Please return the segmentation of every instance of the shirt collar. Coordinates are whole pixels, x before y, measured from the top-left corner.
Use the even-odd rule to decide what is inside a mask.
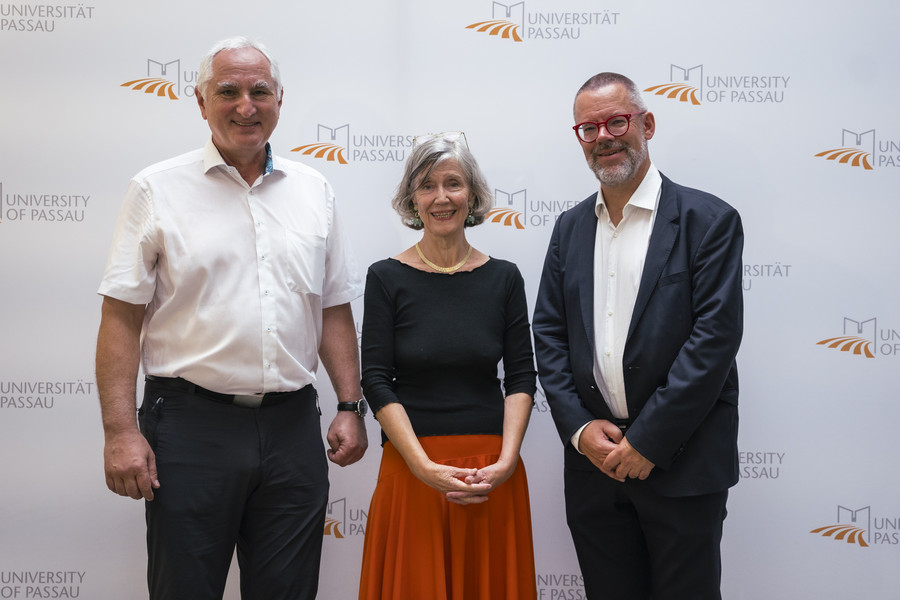
[[[638,208],[652,211],[656,210],[661,189],[662,181],[661,176],[657,168],[651,163],[648,170],[640,184],[631,197],[626,205],[625,210],[628,211],[630,207]],[[595,208],[595,214],[599,218],[606,209],[605,203],[601,189],[598,193]]]
[[[227,167],[227,165],[210,137],[207,142],[203,152],[204,173],[215,167]],[[264,175],[269,175],[276,169],[275,162],[276,157],[273,157],[270,143],[266,142],[265,148],[266,156],[265,170]]]

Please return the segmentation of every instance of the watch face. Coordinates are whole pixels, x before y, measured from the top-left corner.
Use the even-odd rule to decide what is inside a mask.
[[[360,417],[365,417],[368,413],[368,405],[366,399],[360,399],[357,404],[357,412]]]

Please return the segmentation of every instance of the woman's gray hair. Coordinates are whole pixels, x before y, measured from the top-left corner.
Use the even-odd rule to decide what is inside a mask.
[[[245,48],[253,48],[263,54],[270,64],[270,73],[276,87],[276,99],[281,98],[283,88],[278,63],[264,45],[245,36],[238,36],[218,41],[201,60],[198,71],[196,88],[205,95],[205,89],[212,78],[212,61],[217,54],[224,50],[235,50]]]
[[[462,139],[451,141],[443,137],[436,137],[427,140],[413,149],[406,163],[403,176],[391,203],[393,208],[398,212],[404,225],[415,230],[422,230],[423,224],[415,222],[416,212],[414,203],[415,185],[425,179],[438,164],[450,159],[455,159],[460,166],[470,190],[472,211],[475,226],[482,223],[486,215],[493,207],[493,194],[476,160]]]

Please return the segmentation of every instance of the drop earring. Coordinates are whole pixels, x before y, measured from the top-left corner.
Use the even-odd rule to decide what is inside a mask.
[[[473,212],[473,208],[469,206],[468,214],[465,220],[465,224],[469,226],[474,226],[475,224],[475,218]]]
[[[423,226],[423,223],[420,217],[417,207],[414,207],[414,216],[411,222],[414,228],[419,228]]]

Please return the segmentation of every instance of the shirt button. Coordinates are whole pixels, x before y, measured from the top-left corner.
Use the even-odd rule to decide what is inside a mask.
[[[614,271],[610,271],[609,273],[609,277],[615,277],[615,273]]]

